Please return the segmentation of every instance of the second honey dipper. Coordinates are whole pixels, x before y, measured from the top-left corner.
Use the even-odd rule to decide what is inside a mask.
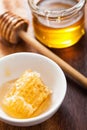
[[[64,71],[80,84],[85,88],[87,89],[87,77],[86,77],[79,72],[63,60],[55,54],[52,52],[47,48],[39,42],[36,40],[31,36],[27,33],[26,33],[28,26],[28,21],[10,12],[6,12],[0,16],[0,29],[2,38],[3,38],[7,41],[13,44],[17,43],[19,38],[23,39],[24,41],[39,51],[39,52],[55,61]]]

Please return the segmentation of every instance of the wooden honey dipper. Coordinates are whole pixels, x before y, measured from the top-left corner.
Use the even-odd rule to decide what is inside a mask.
[[[23,39],[24,41],[39,51],[39,52],[55,61],[64,71],[74,79],[85,88],[87,89],[87,78],[71,66],[55,54],[39,42],[36,40],[31,36],[27,33],[26,33],[28,26],[28,21],[22,18],[21,17],[14,14],[10,12],[6,12],[0,16],[0,30],[2,38],[3,38],[7,41],[13,44],[16,44],[18,42],[19,38]]]

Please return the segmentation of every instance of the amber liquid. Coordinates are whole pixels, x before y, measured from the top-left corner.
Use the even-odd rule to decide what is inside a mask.
[[[38,14],[37,18],[35,14],[33,18],[33,23],[35,36],[38,40],[44,44],[49,47],[56,48],[63,48],[71,46],[78,42],[82,36],[83,36],[85,32],[84,27],[84,18],[83,14],[78,16],[80,18],[77,18],[77,17],[67,23],[67,26],[61,25],[57,26],[57,22],[59,21],[50,22],[50,21],[49,17],[39,16]],[[46,8],[49,9],[54,10],[59,8],[59,10],[62,9],[67,9],[73,6],[71,5],[73,4],[68,3],[70,4],[64,3],[66,4],[60,3],[59,3],[55,0],[54,0],[50,2],[47,0],[41,0],[37,5],[42,8]]]
[[[3,83],[0,87],[0,108],[4,109],[2,108],[3,100],[5,96],[9,91],[12,86],[13,88],[14,83],[16,80],[17,79],[13,80]],[[51,105],[51,96],[49,96],[39,107],[33,114],[33,116],[32,114],[30,118],[35,117],[41,114],[49,109]]]

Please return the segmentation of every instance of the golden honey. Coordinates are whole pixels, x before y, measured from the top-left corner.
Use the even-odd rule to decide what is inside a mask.
[[[64,0],[62,2],[59,0],[41,0],[42,1],[38,1],[36,5],[37,6],[39,11],[33,12],[33,23],[35,36],[38,40],[44,44],[49,47],[56,48],[63,48],[71,46],[78,42],[83,35],[85,34],[84,23],[84,15],[83,8],[84,4],[85,3],[82,3],[83,5],[80,9],[81,10],[78,10],[72,8],[76,5],[78,7],[77,5],[80,4],[80,2],[83,0],[79,0],[79,2],[74,0],[68,0],[68,2]],[[85,2],[84,0],[82,1]]]
[[[40,78],[40,74],[39,73],[28,70],[27,70],[16,80],[12,80],[5,83],[0,87],[0,97],[1,107],[5,113],[12,117],[17,118],[23,119],[24,118],[29,118],[34,117],[42,113],[48,109],[50,105],[51,92],[48,88],[43,82]]]

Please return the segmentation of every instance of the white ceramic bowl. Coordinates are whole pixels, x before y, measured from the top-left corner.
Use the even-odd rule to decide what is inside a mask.
[[[54,62],[50,59],[42,55],[33,53],[29,53],[25,52],[26,53],[16,53],[6,56],[2,58],[0,58],[0,86],[5,82],[16,78],[19,77],[22,72],[28,69],[33,69],[31,70],[36,71],[40,73],[42,79],[47,86],[51,89],[53,93],[52,94],[52,101],[50,106],[48,110],[41,114],[35,117],[27,119],[17,119],[10,117],[5,113],[4,113],[2,109],[0,107],[0,120],[9,124],[19,126],[31,126],[43,122],[53,116],[56,112],[60,106],[63,101],[64,97],[65,97],[67,85],[66,84],[66,79],[64,74],[60,67]],[[7,72],[10,72],[8,75]]]

